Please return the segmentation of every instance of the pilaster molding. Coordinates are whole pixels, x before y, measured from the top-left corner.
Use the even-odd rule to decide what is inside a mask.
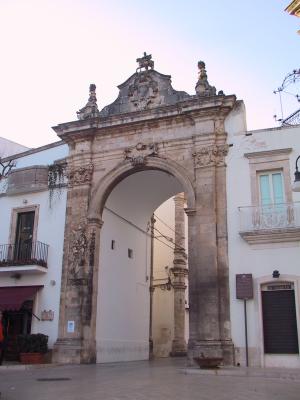
[[[184,210],[188,217],[193,216],[195,216],[197,211],[196,210],[195,208],[185,208]]]
[[[69,187],[77,186],[80,185],[84,184],[88,184],[91,182],[93,174],[94,167],[95,166],[91,163],[86,166],[74,167],[70,167],[70,168],[67,174]]]
[[[103,225],[104,221],[98,216],[96,215],[92,215],[87,218],[88,222],[88,225],[92,225],[101,229]]]
[[[216,166],[226,166],[225,162],[225,158],[228,153],[229,146],[226,144],[221,145],[213,145],[207,146],[200,148],[197,152],[193,153],[194,163],[194,167],[197,168]]]

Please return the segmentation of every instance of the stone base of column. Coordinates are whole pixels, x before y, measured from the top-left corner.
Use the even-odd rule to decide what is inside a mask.
[[[235,354],[233,342],[231,340],[227,340],[225,341],[221,341],[221,343],[223,354],[224,365],[235,365]]]
[[[170,352],[170,356],[173,357],[185,357],[187,354],[187,346],[184,340],[173,340],[172,345],[172,351]]]
[[[65,338],[63,339],[58,339],[54,345],[52,359],[54,363],[65,364],[87,364],[96,363],[96,350],[95,342],[87,342],[80,339],[75,339]]]
[[[234,365],[234,347],[232,341],[215,341],[189,341],[188,350],[188,366],[196,366],[194,359],[196,357],[219,358],[223,358],[224,365]]]

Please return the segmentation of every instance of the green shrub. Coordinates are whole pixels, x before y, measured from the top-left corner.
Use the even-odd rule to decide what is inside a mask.
[[[17,339],[18,347],[18,351],[21,353],[46,353],[48,350],[48,336],[43,334],[37,333],[39,334],[34,334],[18,335]]]

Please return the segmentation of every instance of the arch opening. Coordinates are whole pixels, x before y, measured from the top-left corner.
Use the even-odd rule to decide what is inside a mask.
[[[146,164],[139,170],[133,169],[130,162],[126,161],[120,164],[99,181],[92,195],[91,203],[89,209],[89,219],[97,218],[101,218],[107,199],[117,186],[120,183],[125,179],[131,176],[144,171],[159,171],[173,178],[182,186],[182,190],[185,194],[187,202],[187,207],[190,209],[194,209],[195,205],[195,191],[191,180],[184,168],[174,161],[153,157],[149,157]]]
[[[151,322],[152,306],[151,289],[153,289],[153,260],[160,258],[153,256],[154,247],[153,242],[153,236],[159,236],[158,232],[151,229],[151,218],[155,210],[168,199],[177,194],[182,192],[186,189],[178,179],[169,173],[156,169],[149,169],[129,174],[125,172],[114,181],[115,185],[108,194],[108,188],[111,189],[112,183],[107,186],[106,191],[102,190],[104,197],[102,205],[98,205],[98,210],[102,209],[102,219],[104,223],[101,231],[99,265],[96,330],[97,363],[122,361],[143,360],[148,359],[151,351]],[[170,270],[172,266],[175,245],[163,238],[161,246],[169,245]],[[160,248],[156,246],[157,252]]]

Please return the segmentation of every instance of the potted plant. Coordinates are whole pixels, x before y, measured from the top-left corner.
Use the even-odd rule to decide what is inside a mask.
[[[26,364],[38,364],[44,362],[44,355],[48,350],[48,336],[40,333],[36,334],[32,334],[18,335],[17,340],[21,363]]]

